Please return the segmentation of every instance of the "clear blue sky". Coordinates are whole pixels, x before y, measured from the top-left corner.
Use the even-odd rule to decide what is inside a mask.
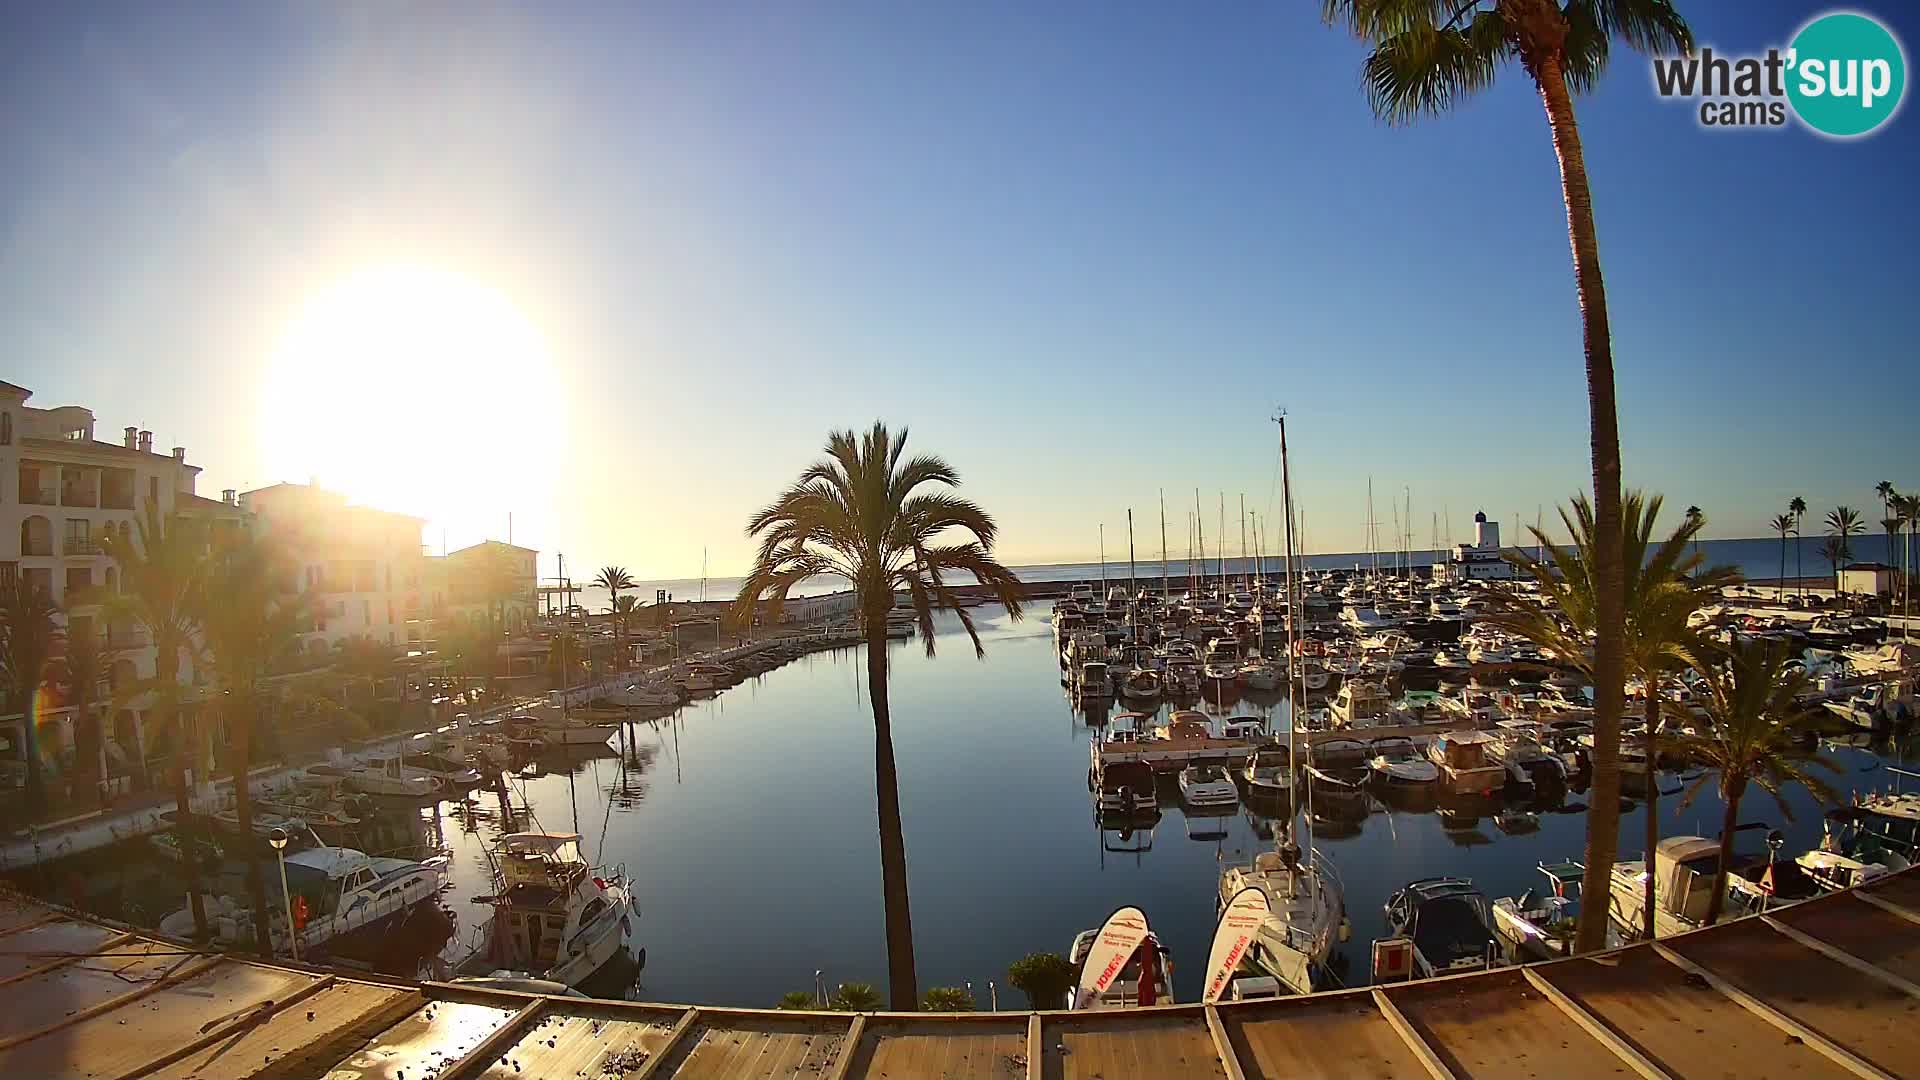
[[[1444,508],[1459,540],[1474,510],[1527,517],[1586,485],[1586,406],[1574,296],[1554,161],[1538,101],[1518,69],[1455,115],[1398,129],[1374,121],[1359,86],[1360,44],[1318,22],[1316,4],[1006,4],[288,5],[253,3],[23,5],[0,44],[0,377],[35,389],[35,404],[90,404],[107,430],[139,423],[205,466],[202,493],[316,474],[409,509],[328,447],[385,446],[411,415],[485,479],[448,526],[455,545],[516,519],[517,537],[580,565],[619,561],[647,577],[740,569],[743,521],[813,456],[827,428],[888,418],[952,461],[1002,522],[1010,561],[1088,558],[1101,520],[1115,538],[1130,504],[1150,532],[1157,488],[1168,488],[1177,551],[1195,486],[1265,511],[1273,471],[1273,405],[1288,407],[1309,541],[1323,551],[1359,545],[1369,475],[1382,500],[1411,488],[1417,542]],[[1622,47],[1600,91],[1579,101],[1612,309],[1628,480],[1708,510],[1711,536],[1755,535],[1791,495],[1877,511],[1873,482],[1920,488],[1914,329],[1916,114],[1909,107],[1878,137],[1841,145],[1802,132],[1705,133],[1685,106],[1656,102],[1645,60]],[[547,345],[528,387],[494,367],[476,378],[457,346],[314,372],[317,417],[272,394],[269,357],[304,303],[355,272],[396,264],[455,273],[506,299]],[[1819,4],[1682,2],[1699,40],[1733,52],[1784,43]],[[1876,3],[1909,45],[1920,41],[1911,5]],[[460,409],[436,409],[435,385],[460,388]],[[375,404],[343,416],[341,383]],[[383,468],[406,475],[406,439]]]

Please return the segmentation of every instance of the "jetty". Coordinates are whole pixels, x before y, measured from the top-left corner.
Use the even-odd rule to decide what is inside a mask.
[[[1727,1076],[1920,1077],[1920,1030],[1910,1020],[1920,1003],[1920,870],[1908,870],[1865,886],[1698,931],[1596,955],[1458,976],[1285,998],[1116,1010],[915,1014],[779,1011],[532,995],[449,983],[417,983],[219,954],[20,898],[0,898],[0,1074],[62,1080],[302,1080],[322,1076],[431,1080],[585,1076],[606,1080],[868,1080],[938,1077],[948,1080],[1301,1080],[1385,1076],[1467,1080],[1525,1074],[1571,1078],[1714,1080]]]

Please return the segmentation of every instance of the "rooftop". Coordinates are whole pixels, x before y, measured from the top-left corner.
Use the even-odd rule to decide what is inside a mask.
[[[593,1077],[602,1080],[865,1080],[938,1077],[948,1080],[1113,1080],[1179,1078],[1234,1080],[1425,1076],[1443,1080],[1509,1076],[1695,1078],[1794,1076],[1920,1077],[1920,879],[1920,869],[1760,916],[1595,956],[1418,982],[1261,1001],[1089,1012],[919,1014],[791,1012],[551,997],[443,983],[416,984],[183,950],[178,944],[56,911],[35,901],[0,897],[0,1058],[9,1077],[279,1080],[334,1075],[382,1078]]]

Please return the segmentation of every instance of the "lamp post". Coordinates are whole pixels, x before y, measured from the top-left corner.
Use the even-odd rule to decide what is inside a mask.
[[[1778,888],[1773,873],[1777,853],[1784,844],[1784,835],[1779,829],[1769,831],[1765,839],[1768,849],[1768,865],[1765,880],[1768,886],[1761,896],[1761,912],[1763,913],[1769,908],[1769,903]]]
[[[299,958],[299,951],[297,933],[293,919],[291,897],[287,882],[284,858],[284,850],[288,844],[290,837],[284,828],[274,827],[268,835],[269,843],[275,851],[283,893],[283,902],[289,934],[289,941],[292,959],[297,962]]]

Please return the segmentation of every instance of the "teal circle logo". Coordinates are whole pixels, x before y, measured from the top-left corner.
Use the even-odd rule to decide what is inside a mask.
[[[1868,134],[1893,116],[1902,101],[1905,82],[1905,57],[1899,41],[1877,20],[1857,13],[1837,12],[1818,17],[1801,29],[1789,46],[1787,94],[1795,113],[1812,129],[1828,136],[1847,138]]]

